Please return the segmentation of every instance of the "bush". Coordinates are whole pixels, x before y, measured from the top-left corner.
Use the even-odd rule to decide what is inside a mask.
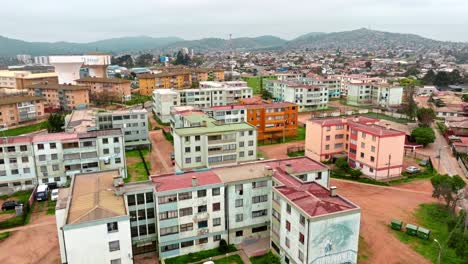
[[[227,242],[223,239],[221,239],[219,243],[219,250],[218,248],[219,252],[220,252],[224,254],[228,252],[229,250],[229,248]]]
[[[348,171],[351,169],[346,159],[344,158],[338,158],[335,163],[336,166],[341,169],[347,172]]]
[[[350,172],[350,174],[351,178],[356,179],[357,179],[362,175],[362,171],[358,169],[352,169]]]
[[[418,144],[422,144],[420,145],[426,146],[429,144],[434,142],[435,140],[435,134],[432,128],[428,127],[418,127],[411,132],[411,138]]]

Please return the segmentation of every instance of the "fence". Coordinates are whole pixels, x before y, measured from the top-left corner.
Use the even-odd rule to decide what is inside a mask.
[[[466,165],[465,162],[462,158],[458,157],[457,161],[463,172],[465,177],[468,177],[467,163]]]
[[[311,115],[312,118],[336,117],[343,116],[361,115],[362,114],[373,113],[380,114],[400,119],[410,119],[407,115],[395,112],[390,111],[386,111],[378,109],[360,109],[358,110],[347,110],[343,111],[325,112],[312,112]]]
[[[305,147],[303,146],[294,146],[292,147],[288,147],[287,149],[287,153],[289,154],[294,152],[305,151]]]
[[[31,207],[35,199],[35,196],[38,185],[36,185],[33,190],[28,200],[29,207],[30,205]]]

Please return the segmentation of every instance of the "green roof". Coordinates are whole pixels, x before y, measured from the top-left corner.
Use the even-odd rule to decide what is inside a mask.
[[[201,122],[206,121],[206,126],[195,127],[181,128],[177,128],[173,131],[178,135],[182,136],[189,135],[197,135],[210,133],[218,133],[234,131],[251,130],[257,128],[247,123],[230,123],[226,124],[224,123],[220,123],[212,118],[208,117],[204,115],[192,115],[186,118],[191,122]]]

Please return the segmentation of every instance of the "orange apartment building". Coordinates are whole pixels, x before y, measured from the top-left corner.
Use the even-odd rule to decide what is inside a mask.
[[[144,74],[139,77],[139,90],[141,95],[152,96],[153,89],[180,89],[189,88],[193,85],[202,81],[207,81],[211,79],[215,81],[224,81],[224,70],[220,69],[186,68],[179,67],[175,68],[170,67],[169,69],[158,68],[161,72],[154,74]]]
[[[305,152],[306,156],[315,160],[324,161],[345,154],[351,167],[361,170],[363,174],[376,180],[400,176],[402,171],[403,165],[405,133],[377,124],[381,120],[365,117],[352,117],[348,118],[334,118],[310,120],[307,121]]]
[[[131,99],[131,90],[130,81],[122,79],[115,78],[109,79],[111,78],[90,77],[81,78],[76,80],[77,85],[81,86],[90,87],[90,96],[98,96],[103,93],[108,94],[112,94],[119,98],[122,101],[126,101]]]
[[[26,95],[28,96],[11,96],[0,99],[0,128],[15,126],[28,121],[44,118],[44,98],[33,96]]]
[[[19,89],[25,89],[29,86],[38,84],[47,83],[54,84],[58,84],[58,77],[57,73],[53,72],[47,72],[45,73],[36,73],[28,74],[23,76],[19,75],[16,76],[16,88]]]
[[[47,111],[59,110],[63,110],[67,111],[75,109],[86,108],[89,104],[89,87],[73,85],[63,84],[54,84],[49,83],[45,84],[39,84],[33,85],[26,87],[29,95],[34,96],[41,97],[45,99],[45,106]]]
[[[296,104],[284,102],[270,103],[272,102],[263,102],[255,104],[243,104],[223,106],[217,106],[206,109],[203,110],[212,117],[226,123],[247,122],[257,128],[257,141],[263,141],[281,139],[284,137],[290,137],[297,136],[298,116],[298,109]]]

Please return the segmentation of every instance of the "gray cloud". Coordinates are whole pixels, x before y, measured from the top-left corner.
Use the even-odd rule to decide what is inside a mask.
[[[58,41],[62,40],[84,42],[113,37],[141,35],[158,36],[178,36],[188,39],[195,39],[205,37],[226,37],[231,32],[235,37],[244,36],[275,35],[289,39],[308,32],[329,32],[355,29],[363,27],[394,32],[413,33],[440,40],[468,41],[468,1],[464,0],[329,0],[325,1],[311,0],[297,0],[281,1],[269,0],[141,0],[126,1],[96,0],[27,0],[25,1],[5,1],[0,12],[0,34],[9,37],[38,41]]]

